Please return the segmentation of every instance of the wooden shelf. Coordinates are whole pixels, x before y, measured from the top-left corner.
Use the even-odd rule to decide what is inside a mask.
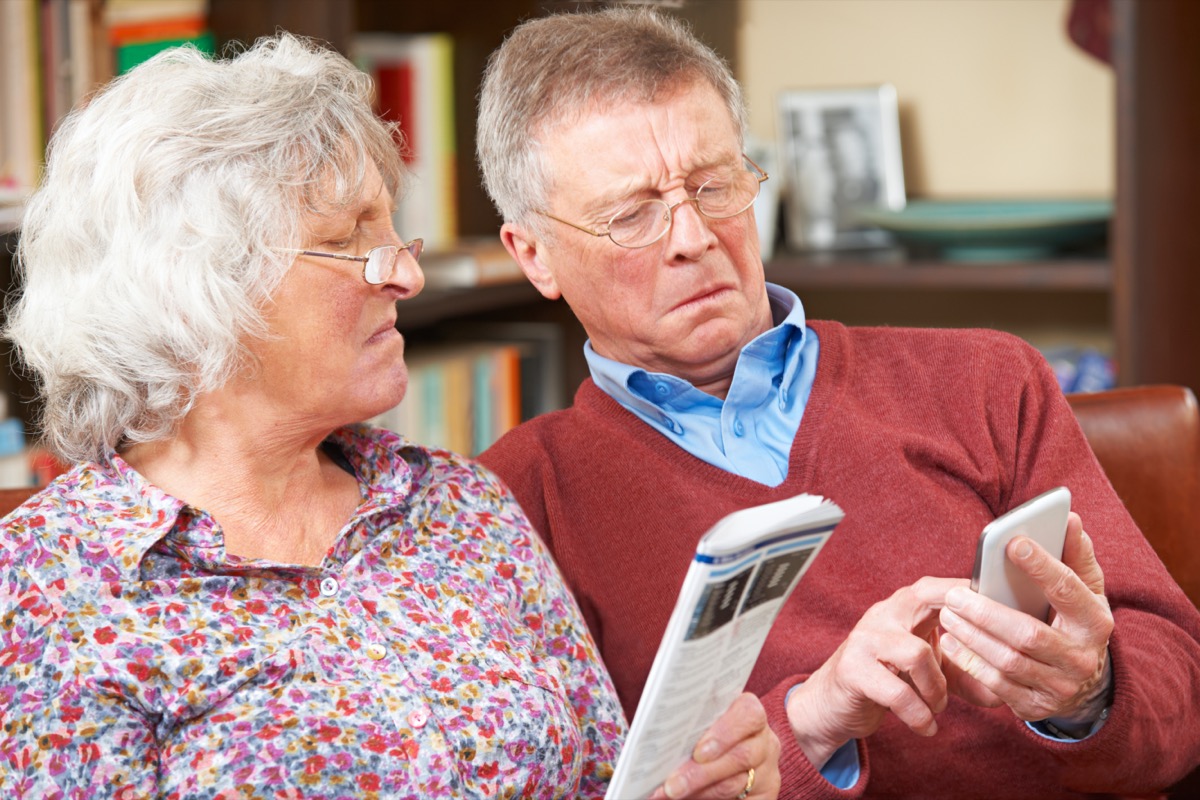
[[[1112,268],[1108,260],[1101,257],[1019,262],[953,262],[930,259],[908,260],[901,251],[886,251],[809,255],[780,252],[766,264],[766,276],[769,281],[800,291],[808,289],[861,290],[964,291],[997,290],[1039,292],[1109,292],[1112,287]]]
[[[452,319],[539,301],[542,297],[531,284],[522,278],[519,282],[505,283],[458,289],[433,289],[423,291],[413,299],[399,301],[397,327],[402,331],[410,331]]]

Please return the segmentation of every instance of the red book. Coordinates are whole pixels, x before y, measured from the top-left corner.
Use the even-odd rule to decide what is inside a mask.
[[[401,150],[405,163],[411,165],[415,160],[417,150],[420,144],[416,136],[413,81],[414,76],[411,64],[407,60],[375,64],[375,77],[377,89],[378,114],[383,119],[398,123],[403,139]]]

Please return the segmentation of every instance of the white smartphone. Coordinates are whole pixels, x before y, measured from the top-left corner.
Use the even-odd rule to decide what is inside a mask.
[[[1045,621],[1049,613],[1049,602],[1038,585],[1006,557],[1006,546],[1016,535],[1023,535],[1035,541],[1054,557],[1061,560],[1071,499],[1070,491],[1065,487],[1057,487],[1038,496],[996,518],[983,529],[978,543],[971,585],[972,589],[994,600]]]

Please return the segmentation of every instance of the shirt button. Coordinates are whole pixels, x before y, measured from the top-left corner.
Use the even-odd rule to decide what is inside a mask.
[[[427,724],[430,714],[428,709],[422,708],[411,711],[407,718],[410,725],[415,728],[422,728]]]
[[[657,393],[661,396],[667,396],[670,392],[670,388],[666,383],[662,382],[655,383],[655,389]]]
[[[386,657],[387,653],[386,649],[383,645],[376,643],[371,643],[365,650],[367,656],[372,660],[380,660]]]
[[[733,428],[736,436],[741,437],[744,435],[744,425],[740,419],[735,419]]]
[[[319,589],[322,596],[329,597],[336,595],[339,589],[339,583],[334,577],[326,577],[321,581]]]

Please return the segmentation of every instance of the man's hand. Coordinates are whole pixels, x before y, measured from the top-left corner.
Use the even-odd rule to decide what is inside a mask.
[[[1052,621],[1049,625],[963,588],[950,591],[939,619],[945,631],[940,642],[953,692],[972,702],[989,707],[1006,703],[1021,720],[1032,721],[1051,719],[1083,723],[1095,720],[1106,705],[1111,679],[1107,646],[1114,622],[1104,591],[1103,573],[1077,513],[1070,513],[1062,563],[1026,537],[1015,537],[1006,550],[1008,558],[1041,586],[1052,606]]]
[[[933,638],[939,611],[949,590],[969,585],[965,579],[925,577],[871,607],[832,656],[788,697],[788,716],[801,749],[818,770],[844,742],[872,734],[889,710],[919,735],[932,736],[938,729],[934,718],[947,704],[947,685]]]
[[[754,770],[753,787],[744,797],[759,800],[772,800],[778,796],[781,782],[779,767],[780,743],[768,724],[766,713],[757,696],[743,692],[699,740],[690,760],[675,770],[652,796],[651,800],[687,798],[694,800],[727,800],[738,796],[747,787],[750,769]]]

